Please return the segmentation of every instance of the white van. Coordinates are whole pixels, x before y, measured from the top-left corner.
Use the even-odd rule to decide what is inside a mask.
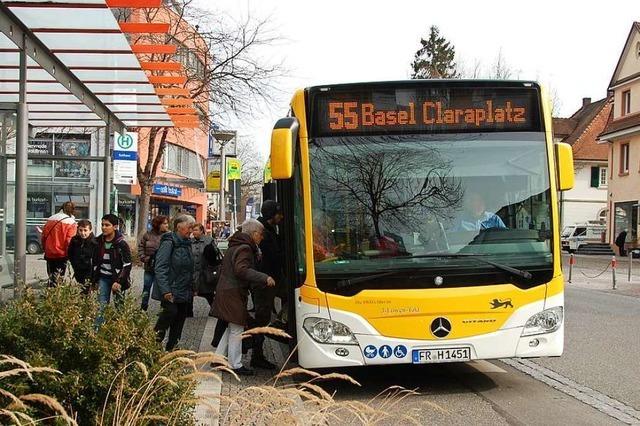
[[[579,224],[567,226],[563,229],[561,236],[561,244],[562,250],[568,251],[569,253],[573,253],[578,250],[580,246],[588,244],[598,243],[602,243],[602,235],[605,231],[605,225],[601,224],[594,224],[589,223],[585,224]]]

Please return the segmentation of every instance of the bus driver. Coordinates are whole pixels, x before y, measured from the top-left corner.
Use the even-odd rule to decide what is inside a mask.
[[[476,231],[493,228],[506,229],[506,226],[500,217],[494,213],[487,211],[484,199],[476,192],[470,194],[466,201],[466,206],[465,211],[459,222],[455,228],[456,231]]]

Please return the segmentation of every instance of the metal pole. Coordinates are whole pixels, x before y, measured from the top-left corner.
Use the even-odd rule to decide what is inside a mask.
[[[570,254],[569,269],[569,275],[568,282],[571,283],[572,281],[572,272],[573,266],[575,262],[574,254]]]
[[[225,147],[226,145],[222,142],[220,152],[221,160],[220,183],[220,191],[219,198],[220,202],[219,211],[220,220],[226,222],[226,217],[225,206],[226,202],[225,197],[226,173]]]
[[[628,282],[631,282],[632,270],[633,252],[634,251],[630,250],[629,253],[628,273]]]
[[[111,188],[111,158],[110,147],[109,126],[110,122],[107,122],[107,125],[104,129],[104,142],[105,146],[104,151],[105,155],[104,156],[103,181],[103,214],[107,214],[111,212],[110,204]]]
[[[616,276],[616,267],[617,265],[616,258],[617,257],[613,256],[611,261],[612,271],[612,282],[613,286],[612,289],[615,290],[617,289]]]
[[[7,119],[7,111],[4,112],[2,122],[2,133],[0,143],[0,207],[2,211],[2,229],[0,229],[0,244],[1,248],[0,255],[3,259],[6,258],[6,224],[7,216],[6,218],[7,195],[7,160],[6,155],[7,129],[7,123],[11,121]]]
[[[27,82],[27,72],[26,39],[23,35],[23,41],[19,55],[19,100],[17,108],[17,127],[16,150],[15,181],[15,220],[14,231],[15,235],[14,256],[14,282],[16,286],[16,296],[20,296],[24,292],[26,276],[26,233],[27,199],[28,134]]]

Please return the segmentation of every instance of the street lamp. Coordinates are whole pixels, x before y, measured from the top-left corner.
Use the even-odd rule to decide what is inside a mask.
[[[225,196],[226,178],[227,180],[226,171],[225,147],[237,137],[237,131],[226,131],[215,129],[211,129],[211,136],[214,140],[214,141],[220,145],[220,155],[221,159],[219,202],[219,213],[220,219],[226,222]],[[235,229],[235,224],[234,222],[232,229]]]

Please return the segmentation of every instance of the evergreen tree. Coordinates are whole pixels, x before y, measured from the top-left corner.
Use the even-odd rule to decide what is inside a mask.
[[[420,39],[421,47],[416,53],[412,65],[412,79],[431,78],[458,78],[459,75],[455,61],[455,47],[443,37],[441,36],[437,26],[431,26],[428,39]]]

